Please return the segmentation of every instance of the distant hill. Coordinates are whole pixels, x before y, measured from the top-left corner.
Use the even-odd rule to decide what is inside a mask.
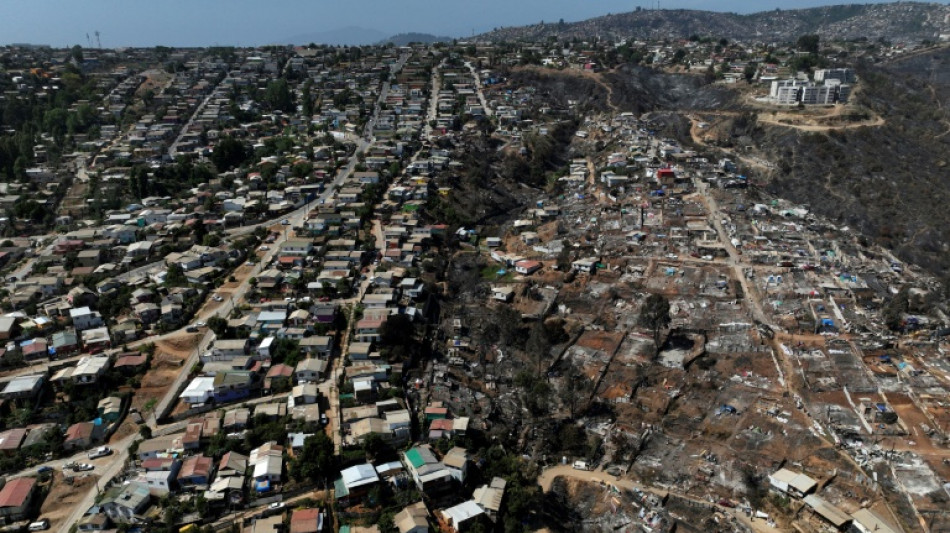
[[[352,26],[319,32],[315,32],[295,35],[287,39],[279,40],[277,42],[296,45],[305,45],[310,43],[321,44],[354,46],[352,45],[369,45],[378,42],[387,36],[387,34],[378,30]]]
[[[950,6],[933,3],[900,2],[885,4],[857,5],[841,5],[792,10],[775,10],[745,15],[729,13],[689,10],[652,10],[640,9],[632,12],[609,15],[571,23],[559,22],[498,29],[478,36],[478,40],[501,41],[529,40],[537,41],[549,38],[586,40],[596,38],[615,40],[627,38],[644,39],[685,38],[694,35],[741,40],[776,41],[795,41],[800,35],[816,33],[824,39],[886,38],[894,42],[932,40],[937,40],[941,34],[950,34]]]
[[[410,43],[422,43],[429,44],[439,42],[452,43],[453,37],[439,36],[426,33],[409,32],[394,35],[380,41],[376,44],[383,44],[392,43],[397,46],[404,46]]]

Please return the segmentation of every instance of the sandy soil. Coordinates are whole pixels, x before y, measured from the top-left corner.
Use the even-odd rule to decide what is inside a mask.
[[[85,496],[98,477],[94,475],[88,475],[84,477],[74,477],[72,486],[65,482],[61,471],[55,471],[51,489],[40,509],[40,517],[50,520],[50,530],[55,531],[60,526],[60,522],[68,518],[74,505],[78,504]]]

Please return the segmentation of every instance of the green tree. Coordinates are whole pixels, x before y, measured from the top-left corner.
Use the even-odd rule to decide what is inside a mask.
[[[645,301],[641,309],[638,321],[641,326],[650,330],[652,334],[655,344],[655,355],[659,355],[661,332],[671,323],[670,308],[670,304],[666,297],[660,294],[651,294]]]
[[[213,316],[209,318],[208,317],[207,322],[208,328],[212,330],[218,337],[224,336],[228,326],[228,321],[221,317]]]
[[[213,150],[211,158],[219,172],[230,170],[242,164],[248,157],[248,153],[243,143],[237,139],[227,136],[220,140]]]
[[[801,51],[807,52],[811,54],[817,54],[819,51],[820,36],[816,34],[807,34],[799,37],[797,41],[797,48]]]
[[[326,480],[335,478],[338,470],[337,459],[334,453],[334,445],[332,439],[325,432],[321,431],[305,439],[303,449],[294,461],[291,474],[296,480],[301,481],[307,480],[319,484]]]
[[[272,81],[267,85],[264,96],[264,101],[272,110],[278,110],[289,113],[295,110],[293,98],[286,80],[282,78],[277,80]]]

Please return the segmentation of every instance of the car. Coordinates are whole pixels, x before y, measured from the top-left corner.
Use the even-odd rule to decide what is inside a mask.
[[[288,225],[290,225],[290,221],[287,219],[282,219],[280,223],[285,226]]]
[[[44,518],[40,520],[33,522],[28,525],[28,531],[43,531],[49,529],[50,525],[49,520]]]
[[[263,245],[259,247],[260,252],[261,251],[267,251],[270,249],[269,246],[265,245]]]
[[[253,266],[256,265],[256,261],[252,260],[248,260],[246,264],[249,266]]]
[[[194,325],[191,325],[186,328],[186,332],[189,333],[196,333],[199,331],[198,327]]]
[[[294,300],[294,298],[290,297],[285,297],[284,300],[286,302],[293,302]]]
[[[205,327],[206,325],[206,323],[202,321],[195,322],[195,324],[198,327]]]
[[[113,451],[107,446],[104,446],[94,449],[87,454],[90,459],[94,459],[110,455]]]
[[[37,473],[41,475],[47,473],[54,471],[53,467],[47,465],[43,465],[45,466],[42,466],[37,469]]]
[[[272,502],[268,507],[269,510],[272,510],[283,509],[285,506],[284,502]]]
[[[225,299],[220,295],[215,295],[212,299],[216,302],[221,302]]]
[[[94,470],[95,467],[93,465],[86,463],[77,463],[73,468],[74,471],[77,472],[89,471]]]

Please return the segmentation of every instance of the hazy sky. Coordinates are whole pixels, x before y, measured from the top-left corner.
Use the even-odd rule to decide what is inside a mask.
[[[389,34],[413,31],[459,37],[490,30],[495,27],[564,20],[572,21],[654,5],[655,0],[275,0],[0,0],[0,43],[22,42],[57,46],[86,45],[86,35],[99,30],[103,47],[170,45],[188,46],[223,45],[248,46],[284,42],[297,35],[324,32],[352,26],[376,30]],[[787,9],[848,2],[844,0],[796,0],[792,2],[772,0],[661,0],[661,7],[731,11],[744,13],[780,7]]]

